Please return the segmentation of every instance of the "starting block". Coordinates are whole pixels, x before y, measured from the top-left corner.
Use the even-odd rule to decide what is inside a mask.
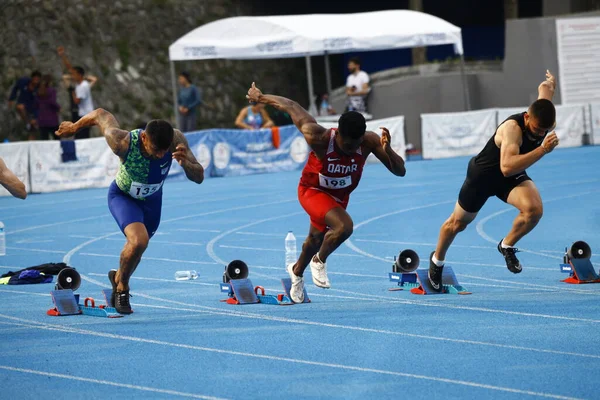
[[[79,304],[79,295],[74,293],[72,289],[61,289],[57,290],[51,291],[51,296],[55,307],[47,311],[47,315],[53,316],[84,315],[100,317],[115,318],[124,317],[120,314],[109,304],[110,298],[111,290],[107,290],[103,291],[104,295],[107,300],[107,305],[100,305],[96,307],[94,299],[89,297],[84,300],[84,304]]]
[[[458,281],[451,266],[444,266],[442,277],[442,282],[443,288],[442,292],[435,291],[429,282],[427,269],[418,269],[420,260],[416,252],[412,250],[404,250],[399,255],[392,266],[393,272],[389,273],[389,280],[397,283],[398,287],[388,290],[393,291],[405,290],[405,288],[410,289],[411,293],[420,295],[433,294],[441,294],[445,293],[465,295],[470,294]]]
[[[261,286],[254,287],[252,283],[249,279],[231,279],[229,282],[220,284],[221,292],[227,293],[229,298],[223,301],[229,304],[256,304],[260,303],[264,304],[283,305],[291,305],[295,304],[291,299],[289,295],[289,287],[291,287],[291,280],[287,279],[290,285],[286,286],[285,279],[281,279],[284,287],[285,294],[270,295],[265,293],[265,289]],[[305,303],[310,302],[305,290]]]
[[[443,291],[439,292],[435,291],[429,282],[427,269],[418,269],[412,273],[401,273],[393,272],[389,273],[389,280],[397,283],[401,290],[405,288],[409,288],[411,293],[420,295],[433,294],[455,294],[464,295],[473,294],[466,289],[466,288],[459,284],[451,266],[445,266],[443,271],[442,278]],[[390,291],[398,290],[398,288],[394,288]]]
[[[573,284],[596,283],[600,283],[600,277],[596,272],[590,260],[591,256],[591,247],[581,240],[572,244],[571,249],[566,249],[562,264],[560,264],[560,268],[561,272],[570,274],[568,278],[567,278],[560,281]]]

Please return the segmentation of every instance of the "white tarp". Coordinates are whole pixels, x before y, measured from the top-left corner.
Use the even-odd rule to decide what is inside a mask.
[[[429,159],[473,155],[479,152],[494,133],[496,128],[496,109],[466,112],[426,114],[421,114],[422,126],[422,150],[423,158]]]
[[[367,121],[367,131],[372,131],[381,136],[382,131],[379,127],[385,127],[389,130],[391,137],[391,143],[392,149],[406,160],[406,147],[404,127],[404,116],[396,116],[396,117]],[[321,122],[320,125],[328,129],[333,128],[337,128],[338,124],[337,122]],[[379,162],[375,156],[372,153],[366,161],[370,163]]]
[[[557,51],[559,70],[559,81],[562,104],[585,103],[589,102],[600,101],[600,17],[591,17],[587,18],[556,19],[557,45]]]
[[[463,53],[461,29],[440,18],[420,12],[408,10],[390,10],[351,14],[322,14],[279,16],[235,17],[218,20],[194,29],[173,43],[169,48],[169,56],[171,61],[214,59],[250,59],[296,57],[358,51],[420,47],[434,45],[453,44],[458,55]]]
[[[87,139],[75,141],[76,161],[62,162],[62,150],[60,141],[53,141],[33,142],[30,146],[30,165],[32,192],[39,193],[88,188],[108,187],[114,178],[120,164],[119,158],[111,150],[103,137],[101,138]]]
[[[28,149],[29,143],[23,142],[16,143],[8,143],[0,145],[0,158],[2,158],[9,169],[25,184],[27,192],[30,193],[29,180],[28,155]],[[10,193],[0,185],[0,196],[10,196]]]
[[[577,147],[583,145],[583,134],[585,133],[586,127],[584,120],[584,108],[588,105],[557,105],[556,108],[556,126],[555,130],[557,135],[560,140],[559,148],[566,147]],[[517,108],[498,108],[498,123],[501,123],[510,115],[526,111],[528,106]]]

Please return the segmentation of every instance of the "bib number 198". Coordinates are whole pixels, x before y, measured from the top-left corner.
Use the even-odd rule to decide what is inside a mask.
[[[351,176],[342,177],[338,177],[334,178],[325,176],[319,173],[319,182],[320,186],[325,188],[332,189],[340,189],[348,187],[352,184]]]

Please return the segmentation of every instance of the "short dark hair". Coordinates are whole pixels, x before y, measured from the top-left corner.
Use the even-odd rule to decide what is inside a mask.
[[[556,112],[555,108],[553,104],[550,100],[544,99],[539,99],[532,103],[528,110],[528,114],[539,122],[541,128],[550,128],[554,125],[556,118]]]
[[[181,72],[179,75],[184,77],[188,82],[189,83],[191,84],[192,82],[190,76],[191,75],[187,72]]]
[[[32,78],[36,77],[40,77],[40,79],[42,75],[40,71],[36,70],[35,70],[31,73],[30,77]]]
[[[79,73],[79,74],[83,76],[85,75],[85,71],[82,67],[78,66],[76,66],[72,68]]]
[[[146,126],[145,131],[149,138],[152,144],[161,150],[167,150],[171,146],[174,136],[174,132],[173,128],[170,123],[164,120],[150,120]]]
[[[341,115],[338,121],[338,129],[341,135],[345,137],[349,137],[355,139],[362,137],[365,133],[366,129],[366,122],[364,117],[361,113],[354,111],[349,111]]]
[[[352,62],[360,66],[361,64],[360,58],[355,56],[356,57],[351,57],[349,60],[349,62]]]

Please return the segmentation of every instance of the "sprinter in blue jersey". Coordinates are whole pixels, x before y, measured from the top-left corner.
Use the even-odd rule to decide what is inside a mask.
[[[122,130],[114,116],[103,109],[97,109],[75,122],[63,122],[56,133],[60,137],[71,136],[80,129],[94,125],[98,125],[110,148],[121,159],[121,165],[116,177],[109,188],[108,199],[108,206],[119,227],[126,237],[126,243],[121,253],[119,270],[110,270],[108,276],[113,288],[113,304],[119,313],[128,314],[132,312],[129,300],[129,281],[160,222],[162,202],[162,187],[167,176],[173,159],[181,165],[188,179],[199,184],[204,180],[204,170],[192,153],[185,137],[180,131],[174,130],[168,122],[163,120],[151,120],[145,128],[131,131]]]

